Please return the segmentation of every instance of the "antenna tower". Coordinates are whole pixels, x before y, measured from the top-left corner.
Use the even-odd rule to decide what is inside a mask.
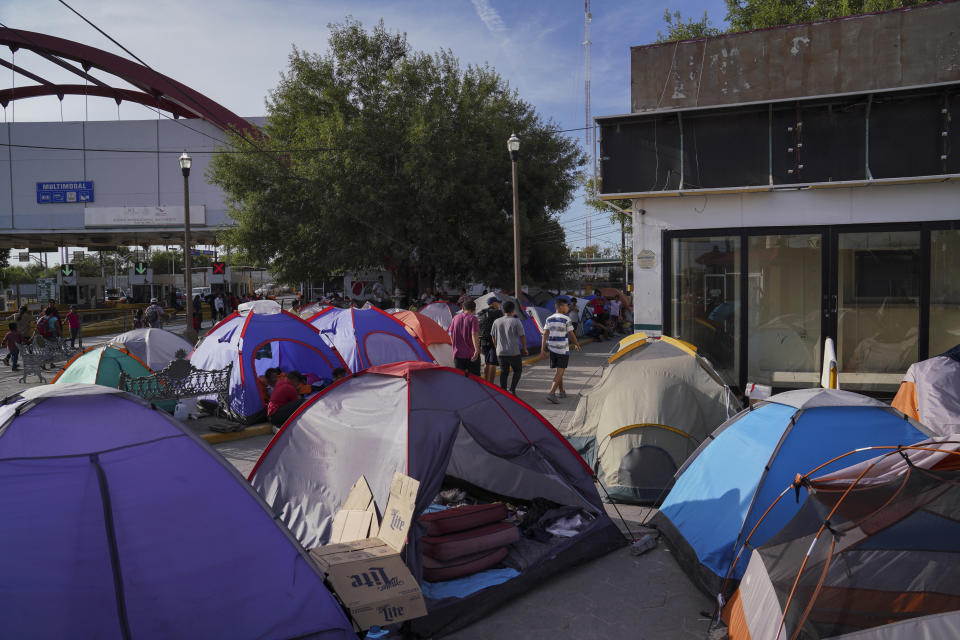
[[[594,149],[593,125],[591,119],[591,44],[590,29],[592,18],[590,0],[584,0],[585,19],[584,28],[585,35],[583,44],[585,51],[585,142],[593,170],[593,179],[594,189],[596,189],[596,161]],[[586,215],[586,241],[585,248],[590,248],[592,239],[591,234],[592,229],[591,218],[591,208],[588,204]],[[588,273],[591,272],[588,255],[586,269]]]

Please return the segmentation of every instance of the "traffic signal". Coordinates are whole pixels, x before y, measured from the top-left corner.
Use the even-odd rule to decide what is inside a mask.
[[[135,262],[134,271],[136,275],[145,275],[147,272],[148,266],[147,268],[147,263],[142,261],[137,261],[139,262]]]
[[[62,264],[60,270],[63,277],[70,277],[75,275],[75,270],[72,264]]]
[[[225,275],[225,270],[226,266],[225,262],[212,262],[212,274],[219,275]]]

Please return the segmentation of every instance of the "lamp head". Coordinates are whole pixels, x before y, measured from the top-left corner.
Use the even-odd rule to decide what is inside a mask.
[[[184,152],[179,158],[179,164],[183,174],[185,178],[189,175],[190,169],[192,165],[192,159],[185,150]]]
[[[518,137],[513,133],[507,142],[508,150],[510,153],[511,157],[515,162],[517,159],[520,146],[520,141]]]

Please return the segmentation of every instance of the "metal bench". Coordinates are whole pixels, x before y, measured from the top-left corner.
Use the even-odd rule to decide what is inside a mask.
[[[23,373],[19,380],[22,383],[26,383],[28,375],[32,374],[38,377],[40,382],[46,382],[43,372],[49,364],[51,370],[55,367],[56,363],[67,360],[81,351],[77,349],[71,349],[68,342],[60,338],[45,339],[40,336],[35,336],[31,343],[22,345],[20,351],[20,356]]]
[[[179,400],[201,396],[216,395],[219,407],[229,407],[229,385],[232,368],[232,364],[222,369],[209,371],[195,368],[186,358],[185,350],[178,350],[173,361],[165,368],[148,376],[133,377],[121,371],[118,387],[153,403],[164,401]]]

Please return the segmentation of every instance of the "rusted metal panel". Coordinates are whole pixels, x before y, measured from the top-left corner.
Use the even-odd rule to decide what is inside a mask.
[[[707,39],[681,41],[631,48],[631,112],[782,100],[798,97],[864,92],[912,86],[960,81],[960,2],[948,2],[909,9],[725,35]]]

